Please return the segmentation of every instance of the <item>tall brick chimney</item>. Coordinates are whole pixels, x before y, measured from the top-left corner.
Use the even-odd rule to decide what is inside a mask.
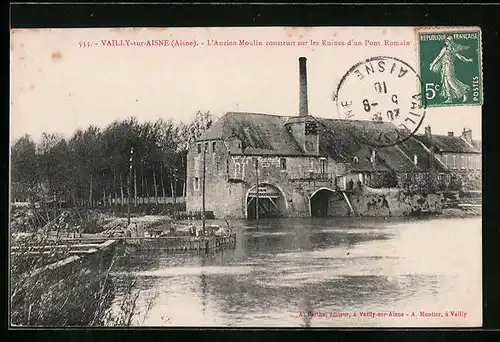
[[[448,135],[449,137],[453,137],[454,136],[454,132],[452,131],[448,131]]]
[[[308,105],[307,84],[307,74],[306,61],[306,57],[299,57],[299,69],[300,85],[299,116],[308,116]]]

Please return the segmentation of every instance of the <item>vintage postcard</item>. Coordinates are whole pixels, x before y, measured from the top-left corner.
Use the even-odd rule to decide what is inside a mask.
[[[10,195],[10,322],[13,327],[39,326],[288,327],[478,327],[482,326],[482,263],[481,106],[483,102],[481,27],[215,27],[189,28],[16,29],[11,31]]]

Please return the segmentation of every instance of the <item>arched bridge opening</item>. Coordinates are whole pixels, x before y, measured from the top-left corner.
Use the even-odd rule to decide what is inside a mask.
[[[247,208],[247,219],[256,219],[258,214],[258,218],[267,218],[284,217],[286,210],[286,201],[283,192],[275,186],[270,184],[259,184],[259,187],[254,186],[249,190],[246,198]]]
[[[342,192],[337,192],[331,189],[327,188],[320,188],[313,193],[310,198],[310,211],[311,217],[323,217],[344,216],[350,216],[352,211],[349,206]]]

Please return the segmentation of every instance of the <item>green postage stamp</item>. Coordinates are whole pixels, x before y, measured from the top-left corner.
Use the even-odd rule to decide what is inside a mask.
[[[429,32],[418,32],[420,73],[427,107],[467,106],[474,105],[481,105],[483,101],[481,54],[481,28],[462,29],[457,30],[445,29],[441,30],[435,29]]]

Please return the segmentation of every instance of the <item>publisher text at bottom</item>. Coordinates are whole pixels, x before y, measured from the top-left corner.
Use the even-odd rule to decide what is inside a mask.
[[[322,312],[318,311],[300,312],[298,313],[298,317],[313,317],[336,318],[386,318],[396,317],[406,318],[404,317],[413,318],[467,318],[468,314],[467,312],[462,310],[453,311],[444,311],[440,312],[436,311],[421,311],[402,312],[398,311],[367,311],[345,312]]]

